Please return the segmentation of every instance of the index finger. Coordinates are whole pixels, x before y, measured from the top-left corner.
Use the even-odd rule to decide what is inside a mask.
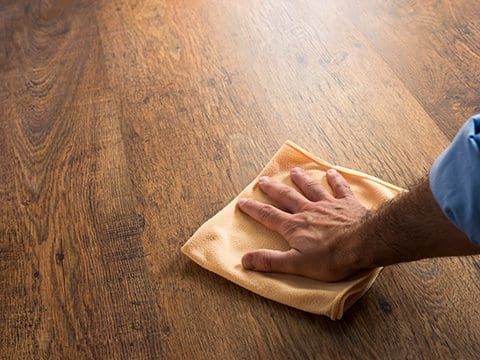
[[[282,235],[284,234],[282,230],[284,227],[286,222],[288,222],[291,216],[291,214],[284,212],[273,206],[268,204],[263,203],[254,199],[241,198],[238,203],[240,210],[248,215],[258,222],[270,229]]]

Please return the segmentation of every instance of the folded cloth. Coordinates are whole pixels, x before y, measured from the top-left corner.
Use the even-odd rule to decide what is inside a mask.
[[[288,140],[274,156],[254,181],[249,184],[234,200],[200,227],[181,249],[183,253],[201,266],[249,290],[267,298],[308,312],[325,315],[334,320],[340,319],[346,310],[368,290],[380,272],[381,268],[361,272],[345,280],[331,283],[294,275],[277,273],[266,273],[244,270],[241,264],[241,258],[245,253],[256,249],[265,248],[280,250],[289,250],[288,244],[280,235],[266,228],[240,211],[237,207],[238,197],[251,197],[267,203],[273,204],[259,189],[257,183],[260,176],[268,176],[296,188],[290,179],[290,169],[297,166],[303,168],[315,179],[321,180],[326,188],[331,191],[325,177],[326,171],[332,168],[337,170],[345,177],[358,200],[369,209],[377,208],[382,202],[397,195],[402,189],[371,176],[352,170],[330,164],[318,158]]]

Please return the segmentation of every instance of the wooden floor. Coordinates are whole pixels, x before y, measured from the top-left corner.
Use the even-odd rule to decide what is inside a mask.
[[[432,163],[467,118],[480,110],[480,2],[473,0],[355,0],[241,0],[82,0],[1,0],[0,11],[0,359],[298,359],[476,358],[480,351],[480,259],[476,257],[422,261],[387,268],[367,294],[338,323],[266,300],[198,267],[179,252],[180,247],[200,225],[219,210],[252,179],[287,138],[331,162],[367,172],[404,187],[413,183],[427,172]]]

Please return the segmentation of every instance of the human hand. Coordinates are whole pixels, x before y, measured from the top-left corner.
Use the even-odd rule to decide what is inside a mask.
[[[242,264],[245,269],[266,272],[277,272],[295,274],[325,281],[338,281],[366,267],[361,254],[362,243],[353,236],[354,230],[369,212],[355,197],[345,179],[336,170],[328,170],[327,180],[333,192],[333,197],[319,181],[315,181],[307,172],[300,168],[292,168],[291,173],[292,180],[304,194],[288,186],[268,177],[262,177],[259,181],[259,187],[266,195],[279,204],[282,209],[251,199],[241,198],[238,203],[240,210],[268,228],[282,235],[291,247],[288,251],[265,249],[256,250],[243,255]]]

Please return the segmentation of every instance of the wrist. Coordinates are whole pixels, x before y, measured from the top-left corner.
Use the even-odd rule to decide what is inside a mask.
[[[339,253],[337,254],[339,267],[342,268],[347,269],[353,273],[365,269],[376,267],[375,263],[376,257],[371,251],[371,247],[368,243],[368,239],[366,223],[372,215],[371,211],[368,211],[360,220],[352,224],[347,228],[342,231],[337,240],[339,243]]]
[[[393,243],[389,237],[389,231],[381,231],[376,227],[378,214],[376,211],[368,211],[364,217],[358,222],[351,226],[344,235],[346,243],[348,241],[349,255],[347,258],[353,270],[358,271],[364,269],[368,269],[385,266],[404,261],[404,257],[400,248]]]

